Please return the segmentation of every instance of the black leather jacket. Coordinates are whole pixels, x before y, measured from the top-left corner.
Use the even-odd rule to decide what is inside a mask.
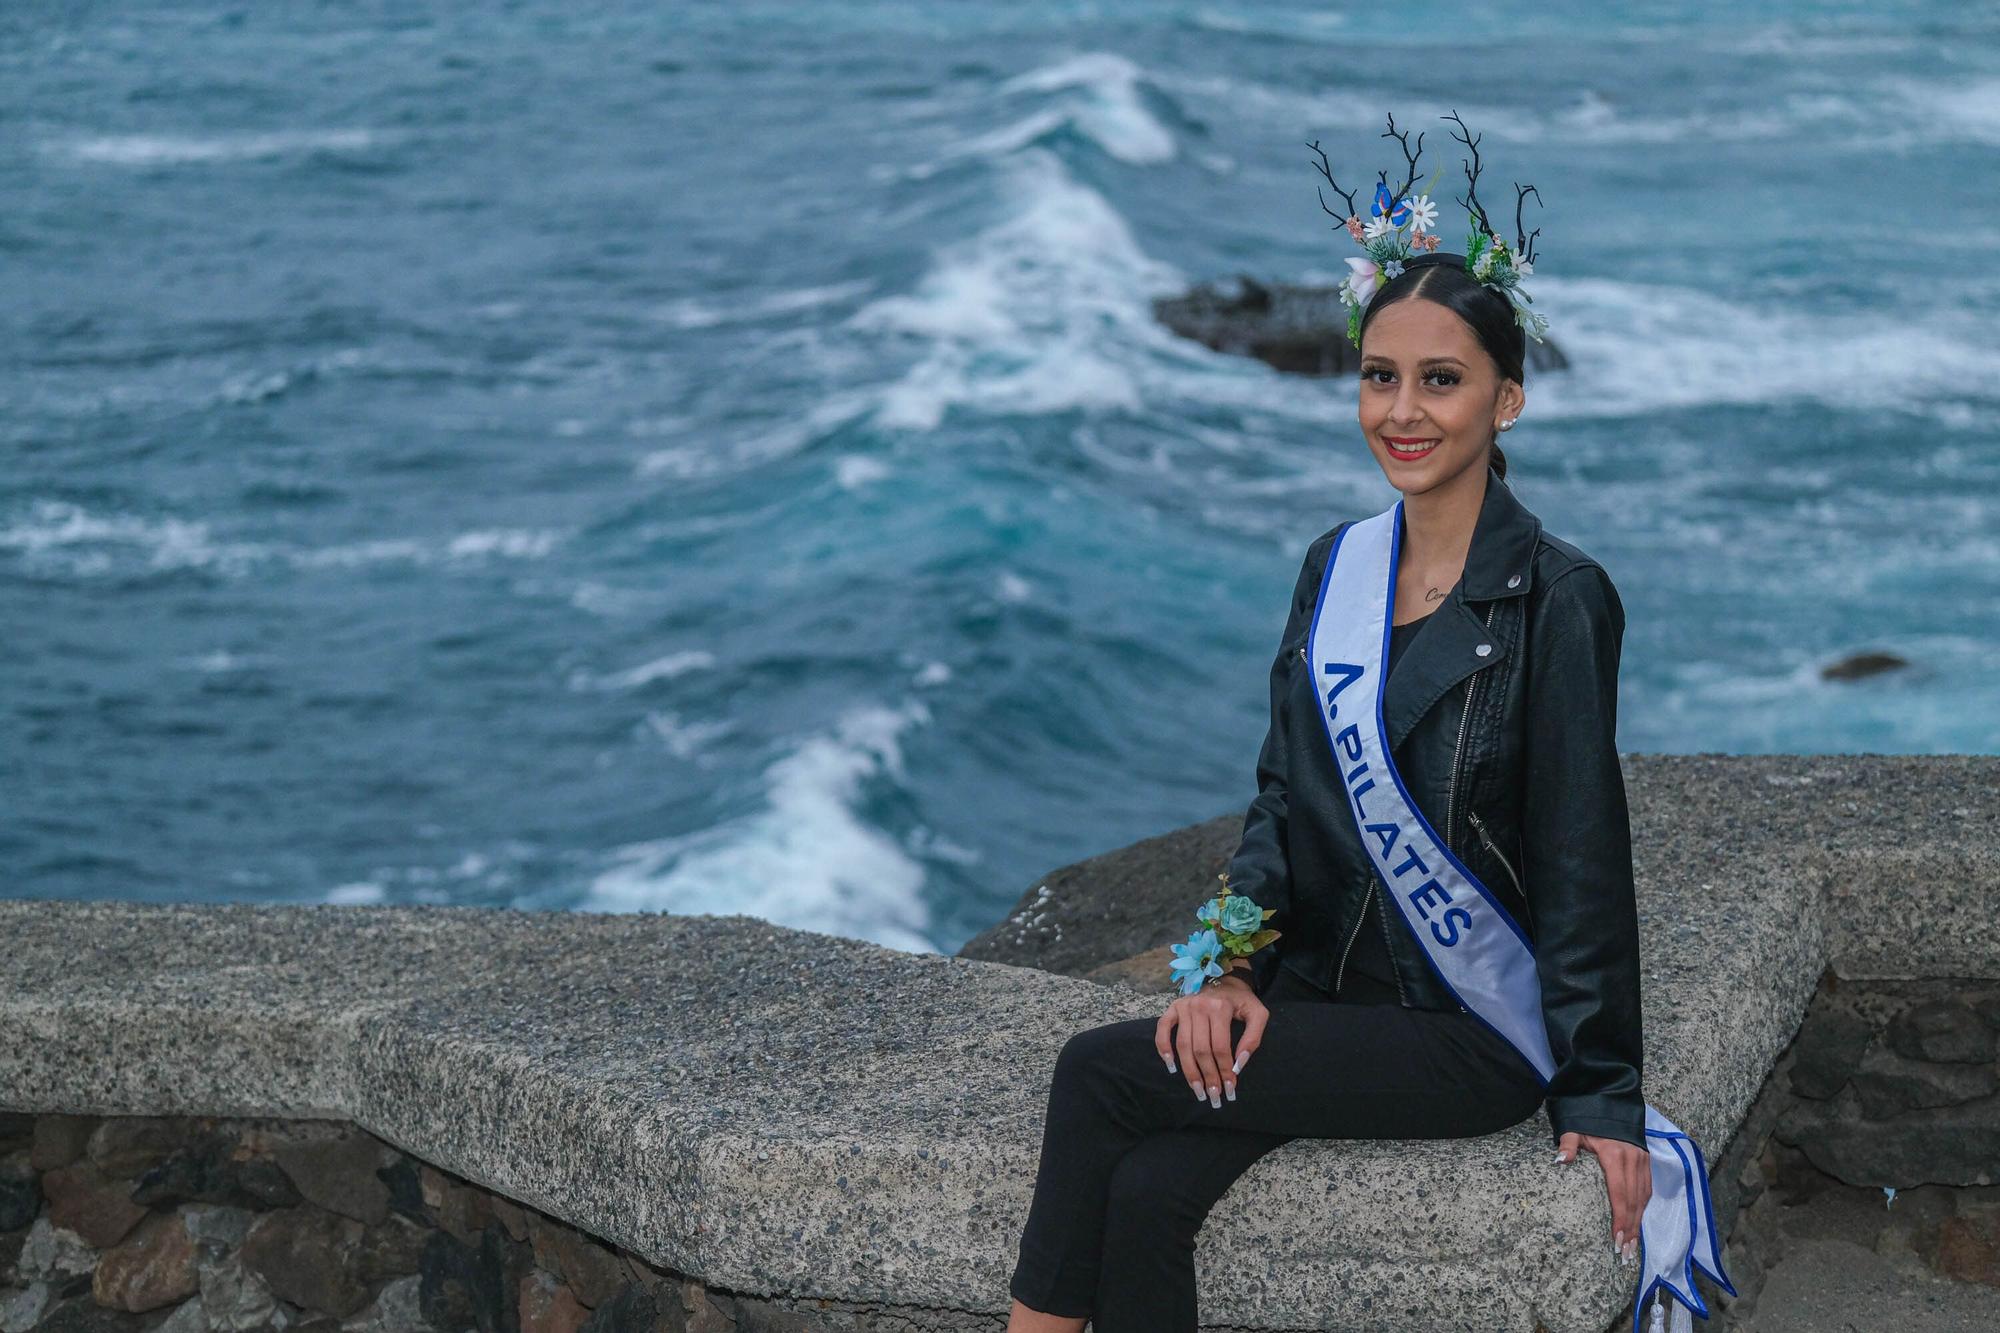
[[[1452,850],[1526,930],[1534,944],[1555,1074],[1546,1092],[1553,1138],[1571,1130],[1645,1145],[1639,947],[1627,802],[1615,740],[1618,671],[1624,621],[1621,601],[1604,568],[1581,550],[1545,531],[1491,468],[1461,579],[1412,638],[1384,685],[1383,713],[1392,754],[1412,798]],[[1258,789],[1229,868],[1231,887],[1277,913],[1267,922],[1283,935],[1252,958],[1254,985],[1261,996],[1281,965],[1334,992],[1370,894],[1383,893],[1348,809],[1303,652],[1335,527],[1309,545],[1270,677],[1271,723],[1257,761]],[[1394,908],[1385,898],[1379,904],[1401,1003],[1407,1007],[1464,1012]]]

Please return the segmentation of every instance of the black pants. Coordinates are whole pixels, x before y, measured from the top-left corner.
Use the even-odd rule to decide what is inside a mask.
[[[1183,1074],[1169,1071],[1153,1045],[1157,1017],[1128,1020],[1081,1030],[1068,1039],[1055,1064],[1034,1194],[1009,1292],[1031,1310],[1063,1316],[1091,1316],[1094,1333],[1196,1333],[1195,1237],[1210,1208],[1258,1157],[1293,1138],[1455,1138],[1497,1132],[1534,1115],[1544,1097],[1535,1073],[1504,1039],[1470,1014],[1402,1008],[1392,989],[1351,971],[1337,1001],[1287,968],[1280,968],[1262,999],[1271,1013],[1260,1047],[1237,1077],[1237,1100],[1197,1101]]]

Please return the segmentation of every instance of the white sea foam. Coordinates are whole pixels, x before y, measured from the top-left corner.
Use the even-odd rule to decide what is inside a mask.
[[[866,455],[853,454],[843,456],[836,461],[835,474],[837,484],[845,490],[858,490],[871,483],[882,480],[891,475],[891,468],[880,459]]]
[[[1142,89],[1147,77],[1145,69],[1121,54],[1087,51],[1009,78],[995,91],[1007,102],[1002,111],[1012,111],[1014,103],[1036,99],[1012,120],[954,142],[924,161],[875,173],[880,177],[923,180],[964,159],[1006,159],[1065,127],[1114,159],[1138,166],[1171,161],[1180,149],[1174,134],[1148,107]]]
[[[1981,77],[1952,81],[1887,76],[1843,81],[1836,92],[1817,85],[1767,88],[1757,98],[1718,97],[1705,104],[1631,97],[1615,86],[1579,85],[1569,95],[1541,102],[1483,105],[1456,98],[1444,103],[1402,98],[1395,109],[1399,127],[1425,131],[1425,161],[1429,163],[1434,135],[1440,142],[1454,127],[1438,118],[1455,109],[1482,137],[1491,132],[1493,143],[1548,144],[1567,147],[1656,144],[1743,143],[1815,136],[1851,150],[1885,150],[1947,141],[2000,142],[2000,79]],[[1194,102],[1224,104],[1239,123],[1292,129],[1304,127],[1305,135],[1380,133],[1385,109],[1379,96],[1293,87],[1265,79],[1156,69],[1147,79],[1165,93]],[[1455,172],[1458,144],[1445,141],[1447,161]]]
[[[764,429],[724,435],[689,436],[683,442],[647,453],[639,459],[634,471],[641,476],[660,476],[683,480],[716,477],[752,470],[796,455],[827,434],[870,409],[873,400],[860,391],[836,391],[820,397],[802,411],[787,414]]]
[[[1180,285],[1179,272],[1144,255],[1125,221],[1100,194],[1076,181],[1052,152],[1034,147],[998,164],[1009,214],[984,232],[945,246],[912,293],[874,300],[846,322],[853,332],[908,339],[917,359],[898,381],[881,390],[873,420],[880,427],[924,431],[935,429],[955,405],[996,413],[1046,414],[1074,408],[1138,411],[1145,405],[1139,382],[1144,348],[1162,346],[1170,339],[1151,318],[1146,296]]]
[[[1601,417],[1702,406],[1814,402],[1845,409],[1886,407],[1922,412],[1971,394],[1988,393],[2000,374],[2000,349],[1953,313],[1914,306],[1887,318],[1878,310],[1856,310],[1845,316],[1792,308],[1767,300],[1752,303],[1704,289],[1604,279],[1536,278],[1536,302],[1548,315],[1571,366],[1563,375],[1530,376],[1528,413],[1548,419]]]
[[[703,754],[710,742],[734,731],[734,723],[727,721],[686,721],[677,713],[670,711],[647,712],[645,719],[648,729],[664,743],[669,751],[678,758],[706,761],[713,757]]]
[[[376,904],[385,901],[386,891],[381,884],[368,881],[358,881],[332,887],[326,891],[324,902],[333,905],[353,905]]]
[[[661,322],[678,329],[694,329],[755,322],[776,316],[801,312],[851,299],[869,291],[875,284],[867,279],[783,291],[746,293],[739,298],[725,302],[717,298],[678,298],[657,307],[656,316]]]
[[[671,680],[688,673],[713,667],[716,659],[713,654],[705,650],[689,649],[668,654],[626,669],[601,675],[581,671],[571,677],[571,689],[622,690],[638,689],[659,680]]]
[[[300,568],[352,567],[399,561],[420,564],[455,564],[496,558],[530,560],[546,556],[563,537],[548,530],[506,529],[475,530],[443,538],[384,538],[319,547],[218,539],[205,521],[120,513],[102,514],[70,502],[43,499],[0,527],[0,551],[13,551],[31,566],[83,577],[195,568],[235,577],[272,561]]]
[[[936,950],[927,935],[928,911],[921,894],[925,875],[921,864],[893,838],[867,821],[857,808],[870,782],[905,781],[898,739],[907,728],[929,720],[928,708],[915,699],[898,708],[860,706],[838,716],[830,732],[808,737],[763,773],[764,806],[746,815],[693,834],[618,848],[595,879],[580,911],[666,910],[679,913],[742,913],[792,927],[872,940],[890,947],[923,953]]]
[[[326,149],[353,151],[375,146],[394,136],[367,129],[253,132],[198,135],[142,134],[110,134],[55,141],[48,147],[83,161],[125,166],[177,165],[253,159]]]

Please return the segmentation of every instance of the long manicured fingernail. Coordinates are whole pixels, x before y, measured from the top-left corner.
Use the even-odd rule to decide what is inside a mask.
[[[1243,1065],[1247,1058],[1247,1052],[1239,1052],[1232,1067],[1232,1073],[1239,1073]]]
[[[1233,1081],[1225,1082],[1225,1087],[1227,1100],[1232,1102],[1236,1100],[1236,1086]]]
[[[1192,1085],[1194,1096],[1198,1102],[1205,1100],[1205,1092],[1199,1085]]]
[[[1218,1087],[1210,1086],[1208,1089],[1208,1099],[1213,1109],[1220,1109],[1221,1104],[1220,1093]]]
[[[1166,1069],[1170,1073],[1176,1072],[1174,1060],[1170,1057],[1163,1057],[1165,1062]]]

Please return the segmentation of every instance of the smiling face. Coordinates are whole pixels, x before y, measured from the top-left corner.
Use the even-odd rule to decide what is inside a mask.
[[[1384,308],[1366,325],[1361,352],[1358,416],[1365,439],[1388,480],[1407,496],[1427,491],[1476,467],[1483,468],[1501,421],[1517,416],[1526,398],[1520,384],[1504,378],[1465,322],[1450,309],[1422,297],[1411,297]]]

